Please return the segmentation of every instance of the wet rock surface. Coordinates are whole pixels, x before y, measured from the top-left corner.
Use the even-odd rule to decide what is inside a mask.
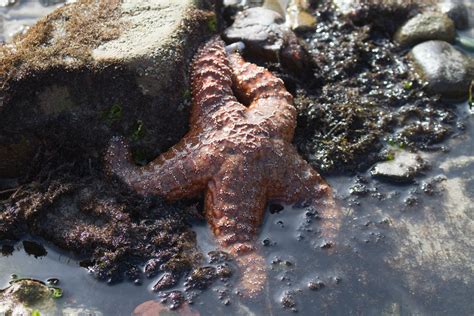
[[[388,144],[407,147],[413,149],[434,147],[455,129],[456,117],[446,109],[440,101],[429,92],[417,78],[410,66],[410,62],[390,40],[390,34],[386,32],[386,28],[370,19],[365,20],[362,16],[354,16],[357,22],[343,18],[328,4],[321,4],[315,10],[315,15],[319,16],[319,22],[315,32],[302,33],[301,37],[306,41],[311,56],[316,67],[313,73],[313,78],[302,81],[287,74],[281,75],[291,92],[296,96],[295,104],[299,112],[299,116],[295,139],[296,144],[307,160],[311,162],[314,168],[323,172],[338,171],[354,171],[370,167],[375,161],[387,159],[383,149]],[[401,15],[392,18],[401,19],[408,16],[406,10],[390,8],[384,13],[397,12]],[[386,24],[391,27],[391,21]]]
[[[253,7],[238,13],[232,26],[225,30],[225,36],[230,42],[243,41],[248,47],[250,49],[257,53],[273,55],[273,60],[284,44],[284,37],[289,31],[284,24],[284,18],[278,13],[272,10],[260,7]]]
[[[417,67],[417,70],[422,78],[428,82],[428,87],[432,92],[441,94],[448,97],[467,98],[469,85],[474,78],[474,62],[473,58],[466,55],[459,51],[447,42],[439,41],[429,41],[417,45],[411,50],[411,55]]]
[[[427,163],[422,159],[420,155],[401,150],[403,151],[397,151],[392,155],[394,155],[392,160],[384,162],[379,162],[372,168],[371,172],[372,176],[380,178],[397,182],[409,182],[413,180],[418,173],[427,167]]]
[[[463,0],[441,0],[437,5],[438,10],[442,13],[446,14],[450,18],[452,19],[457,29],[463,30],[469,27],[469,11],[465,4]]]
[[[455,29],[454,22],[445,14],[434,12],[426,12],[418,15],[407,21],[398,31],[395,35],[394,39],[400,46],[405,47],[415,45],[421,42],[432,40],[439,40],[449,42],[453,42],[455,37]]]
[[[137,196],[105,176],[102,164],[102,153],[112,135],[125,134],[134,144],[134,158],[139,163],[155,156],[177,142],[186,131],[189,100],[187,89],[189,61],[198,45],[214,30],[216,20],[210,2],[200,1],[79,1],[56,10],[12,43],[1,47],[0,76],[2,87],[0,94],[1,104],[0,150],[2,154],[0,169],[3,189],[0,210],[0,239],[17,240],[27,233],[43,237],[57,246],[89,258],[81,263],[98,278],[112,283],[125,279],[138,283],[143,277],[140,265],[154,259],[156,272],[173,274],[176,278],[189,271],[202,260],[195,246],[195,236],[186,220],[199,217],[190,204],[170,204]]]

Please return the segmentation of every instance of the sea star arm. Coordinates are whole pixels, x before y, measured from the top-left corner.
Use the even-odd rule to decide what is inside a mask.
[[[239,286],[242,290],[242,294],[251,297],[258,293],[263,289],[266,279],[265,260],[257,252],[254,241],[259,227],[263,220],[263,215],[267,199],[265,187],[262,181],[262,173],[255,164],[250,163],[244,158],[236,155],[229,158],[223,165],[221,169],[209,183],[205,199],[205,210],[207,218],[220,246],[234,256],[242,274]]]
[[[216,165],[210,163],[211,157],[203,150],[192,150],[194,144],[190,144],[192,137],[186,137],[179,143],[144,167],[140,167],[134,164],[128,144],[123,137],[113,137],[105,155],[105,162],[109,173],[117,176],[136,192],[143,195],[157,195],[166,197],[169,200],[175,200],[180,198],[192,196],[204,190],[206,184],[212,173],[211,167]]]
[[[341,210],[337,206],[334,200],[332,189],[316,171],[302,158],[298,154],[296,150],[293,146],[289,145],[282,149],[280,158],[282,166],[286,166],[285,170],[276,170],[270,174],[270,180],[272,184],[272,189],[269,193],[269,198],[286,203],[302,202],[302,205],[314,207],[321,219],[322,236],[330,243],[334,243],[341,224]]]
[[[233,110],[244,112],[246,108],[236,100],[232,90],[232,72],[225,50],[224,43],[218,36],[205,43],[199,50],[194,57],[191,67],[192,90],[193,100],[190,121],[190,126],[202,126],[216,120],[213,118],[218,110],[224,108],[227,113]]]
[[[293,97],[286,89],[282,80],[278,78],[266,69],[245,61],[238,53],[233,53],[228,56],[232,68],[234,89],[239,99],[243,102],[248,105],[248,120],[252,122],[256,123],[270,131],[275,135],[282,137],[287,141],[291,141],[293,136],[296,125],[296,110],[293,104]]]

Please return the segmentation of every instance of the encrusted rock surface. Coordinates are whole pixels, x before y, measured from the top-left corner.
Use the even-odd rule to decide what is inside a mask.
[[[185,132],[186,115],[183,111],[182,97],[187,95],[188,64],[198,45],[216,29],[216,18],[212,10],[211,0],[94,1],[83,0],[60,8],[41,20],[24,35],[0,49],[0,117],[0,151],[4,158],[0,166],[0,176],[12,177],[26,175],[31,165],[27,162],[35,157],[41,145],[53,143],[48,141],[50,128],[63,128],[73,133],[88,134],[83,140],[93,140],[88,147],[101,148],[117,129],[131,136],[136,129],[146,130],[146,139],[157,143],[169,137],[164,130],[172,124],[158,126],[151,117],[160,117],[169,122],[174,122],[174,132],[178,138]],[[84,122],[92,126],[86,129]],[[21,123],[17,118],[22,117]]]

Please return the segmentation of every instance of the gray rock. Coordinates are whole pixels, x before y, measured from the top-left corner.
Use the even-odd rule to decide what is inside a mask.
[[[453,42],[455,38],[455,28],[454,23],[447,15],[436,12],[426,12],[417,15],[405,23],[397,32],[394,37],[394,39],[400,46],[405,47],[415,45],[421,42],[432,40],[441,40],[449,42]]]
[[[286,68],[293,72],[298,73],[299,77],[304,77],[310,74],[314,66],[312,62],[311,57],[307,51],[291,29],[286,25],[283,16],[276,12],[262,7],[254,7],[238,13],[232,26],[227,29],[224,33],[225,38],[229,41],[234,42],[240,41],[244,42],[247,50],[252,54],[260,56],[271,61],[280,62]]]
[[[460,0],[444,0],[439,2],[437,6],[439,11],[445,14],[452,19],[456,27],[461,30],[468,28],[469,24],[469,14],[468,9],[464,3]]]
[[[192,57],[197,49],[216,29],[216,16],[210,9],[212,0],[127,0],[114,2],[105,6],[100,1],[80,1],[60,7],[35,25],[21,38],[3,47],[0,62],[0,151],[2,157],[0,164],[0,177],[14,178],[27,174],[42,142],[50,140],[53,147],[52,134],[90,144],[91,156],[99,158],[101,149],[112,135],[118,133],[130,135],[139,125],[146,129],[146,136],[141,143],[156,144],[173,141],[165,126],[173,126],[175,134],[181,134],[180,128],[186,129],[187,118],[182,106],[189,92],[189,79],[188,68]],[[63,129],[58,133],[50,131],[55,128]],[[160,120],[169,121],[161,125]]]
[[[191,45],[190,40],[202,39],[203,33],[199,28],[190,28],[191,25],[197,26],[199,21],[205,21],[207,17],[199,14],[196,10],[202,7],[202,1],[196,0],[130,0],[122,2],[121,9],[120,23],[127,26],[123,33],[118,38],[100,45],[92,51],[92,57],[96,62],[113,64],[118,63],[125,66],[138,75],[137,79],[144,94],[157,95],[161,94],[164,89],[174,89],[176,81],[169,79],[178,74],[184,74],[183,70],[187,66],[182,63],[192,55],[197,44]],[[181,78],[184,82],[188,78]]]
[[[410,54],[415,63],[415,67],[420,76],[428,83],[428,87],[432,92],[441,94],[446,97],[459,98],[463,98],[467,97],[467,93],[470,82],[474,79],[474,63],[471,57],[465,55],[446,42],[442,41],[429,41],[417,45],[412,50]]]
[[[265,55],[276,56],[284,44],[284,36],[290,31],[284,24],[284,19],[278,12],[264,8],[257,7],[251,8],[238,13],[233,24],[224,33],[225,37],[231,41],[243,41],[250,50]]]
[[[426,167],[426,163],[420,155],[402,150],[395,152],[393,160],[381,162],[377,163],[372,169],[371,172],[372,176],[397,182],[409,182],[413,180],[415,176],[419,174]]]

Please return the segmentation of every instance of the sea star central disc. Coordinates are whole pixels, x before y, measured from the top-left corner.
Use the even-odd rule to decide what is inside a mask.
[[[339,226],[340,217],[338,209],[334,205],[331,189],[306,161],[301,158],[291,143],[296,125],[296,112],[291,94],[287,92],[282,81],[263,68],[244,61],[237,52],[226,53],[223,41],[215,37],[202,46],[194,58],[191,71],[193,102],[190,123],[190,131],[179,143],[144,167],[134,166],[127,144],[120,138],[114,138],[106,153],[106,162],[110,171],[119,177],[133,189],[144,195],[157,195],[173,200],[190,197],[205,191],[205,214],[219,245],[234,256],[242,271],[241,284],[244,294],[251,296],[261,291],[266,281],[265,262],[256,250],[254,242],[261,224],[267,202],[273,200],[288,203],[303,202],[316,208],[322,219],[322,233],[327,238],[333,238]]]

